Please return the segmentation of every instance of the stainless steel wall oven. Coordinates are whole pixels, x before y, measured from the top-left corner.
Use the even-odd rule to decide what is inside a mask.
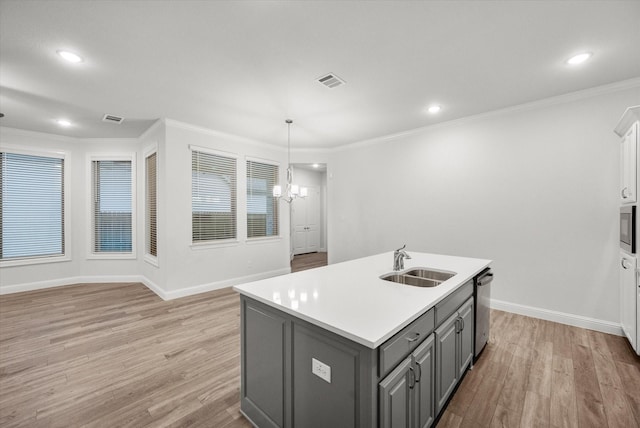
[[[636,205],[624,206],[620,208],[620,247],[631,254],[636,254],[636,232],[635,228],[636,222]]]

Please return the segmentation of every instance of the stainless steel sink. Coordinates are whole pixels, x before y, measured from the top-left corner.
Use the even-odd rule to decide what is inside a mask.
[[[383,275],[380,277],[381,279],[402,284],[421,287],[434,287],[439,285],[443,282],[455,276],[455,272],[433,270],[424,268],[414,268],[401,272],[394,272]]]

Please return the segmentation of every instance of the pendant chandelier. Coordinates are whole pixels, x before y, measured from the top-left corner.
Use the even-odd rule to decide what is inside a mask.
[[[281,185],[275,185],[273,188],[273,196],[290,203],[297,198],[303,198],[307,196],[308,191],[306,187],[300,187],[296,184],[293,184],[293,172],[290,160],[290,128],[293,121],[290,119],[285,119],[288,127],[288,153],[287,176],[287,181],[285,193],[283,194]]]

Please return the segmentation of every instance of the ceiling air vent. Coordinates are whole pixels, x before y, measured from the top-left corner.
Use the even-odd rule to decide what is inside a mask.
[[[318,78],[318,82],[328,87],[329,88],[334,88],[342,85],[346,83],[346,82],[334,74],[331,73]]]
[[[120,124],[123,122],[124,118],[118,116],[107,114],[106,113],[102,119],[103,122],[106,122]]]

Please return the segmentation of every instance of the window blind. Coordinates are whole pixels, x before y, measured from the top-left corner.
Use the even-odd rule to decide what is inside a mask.
[[[92,161],[93,177],[93,253],[132,253],[132,188],[131,161],[98,160],[100,161]]]
[[[198,242],[231,239],[237,238],[236,227],[236,180],[236,159],[210,153],[192,150],[192,236],[193,242]]]
[[[64,228],[64,159],[60,158],[1,152],[0,157],[0,204],[1,208],[0,259],[4,260],[63,255],[65,251]]]
[[[146,179],[146,253],[151,255],[157,257],[157,153],[154,153],[146,157],[145,161]]]
[[[277,199],[273,197],[273,188],[278,180],[278,165],[269,164],[248,160],[246,167],[247,189],[247,238],[278,236],[279,214]]]

